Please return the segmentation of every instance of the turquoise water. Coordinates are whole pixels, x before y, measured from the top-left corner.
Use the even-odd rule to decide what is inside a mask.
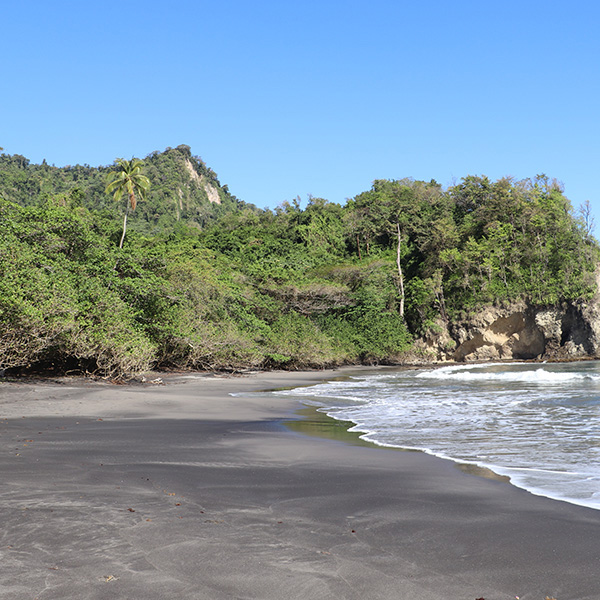
[[[353,430],[362,432],[362,437],[379,445],[416,449],[450,460],[486,467],[501,475],[509,476],[512,483],[533,493],[590,507],[600,510],[600,361],[555,364],[512,363],[450,366],[431,369],[377,371],[273,394],[296,397],[306,404],[317,406],[333,418],[355,423]]]

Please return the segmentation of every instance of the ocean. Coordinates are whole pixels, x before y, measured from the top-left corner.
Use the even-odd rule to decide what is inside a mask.
[[[272,392],[276,395],[292,396],[336,419],[355,423],[352,431],[362,432],[361,437],[378,445],[418,450],[459,463],[476,465],[510,478],[512,484],[536,494],[600,510],[600,361],[582,362],[542,364],[536,363],[507,363],[445,366],[437,368],[382,370],[341,378],[311,386]]]

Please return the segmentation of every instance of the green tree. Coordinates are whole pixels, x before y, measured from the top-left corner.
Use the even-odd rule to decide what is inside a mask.
[[[133,158],[130,161],[120,158],[115,161],[120,170],[110,173],[107,179],[107,184],[105,190],[106,194],[112,194],[115,201],[120,201],[123,196],[127,194],[128,200],[126,206],[123,223],[123,231],[120,241],[119,248],[122,248],[126,231],[128,211],[130,206],[132,211],[136,208],[137,200],[136,196],[142,199],[150,186],[150,182],[148,178],[142,174],[143,161]]]
[[[397,274],[396,280],[399,294],[399,314],[404,319],[405,305],[405,283],[406,275],[402,264],[405,256],[409,251],[408,244],[416,229],[420,211],[420,203],[414,188],[413,180],[375,180],[371,190],[356,197],[352,209],[358,211],[364,215],[363,219],[371,223],[377,236],[388,236],[388,241],[394,245]],[[363,223],[362,229],[367,230]]]

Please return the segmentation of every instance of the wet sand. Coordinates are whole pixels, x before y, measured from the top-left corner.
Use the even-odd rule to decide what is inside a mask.
[[[285,426],[300,406],[293,400],[271,396],[231,397],[230,393],[301,385],[350,373],[351,369],[332,372],[264,373],[242,377],[167,377],[164,385],[122,386],[77,380],[0,383],[0,596],[3,600],[98,599],[155,600],[285,599],[504,600],[515,599],[599,600],[600,596],[600,511],[534,496],[507,483],[460,472],[453,463],[415,452],[404,452],[309,435]]]

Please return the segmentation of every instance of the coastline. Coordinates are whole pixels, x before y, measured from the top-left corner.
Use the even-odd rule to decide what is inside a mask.
[[[0,585],[7,599],[94,598],[171,598],[219,600],[229,598],[300,599],[369,598],[418,600],[540,598],[598,600],[597,571],[600,560],[600,515],[598,511],[535,496],[506,483],[461,472],[453,463],[427,455],[316,437],[286,428],[284,423],[298,418],[299,402],[270,396],[229,396],[233,393],[293,387],[371,369],[350,367],[327,372],[271,372],[235,377],[185,374],[164,377],[166,385],[114,385],[92,381],[70,380],[0,383],[0,436],[3,483],[0,494],[0,515],[2,519]]]

